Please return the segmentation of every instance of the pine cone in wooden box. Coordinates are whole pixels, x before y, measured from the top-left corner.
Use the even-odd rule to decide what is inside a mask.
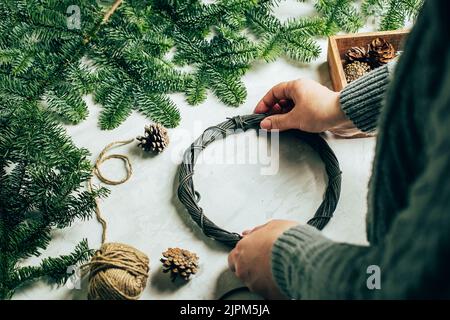
[[[369,58],[369,53],[367,49],[363,47],[353,47],[348,50],[347,51],[345,55],[346,59],[350,62],[360,61],[361,62],[368,62]]]
[[[387,41],[383,38],[378,37],[372,41],[369,45],[369,58],[371,66],[374,68],[381,66],[387,63],[396,57],[396,51],[394,47],[391,43]]]

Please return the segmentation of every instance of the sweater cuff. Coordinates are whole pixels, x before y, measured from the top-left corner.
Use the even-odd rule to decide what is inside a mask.
[[[394,64],[389,64],[371,71],[366,75],[353,82],[343,89],[340,95],[340,101],[342,109],[346,115],[358,129],[364,132],[370,133],[375,131],[382,104],[389,81],[390,75],[390,69],[392,69]]]
[[[272,250],[272,274],[276,283],[282,292],[287,296],[293,299],[308,298],[307,292],[312,282],[308,280],[308,274],[311,274],[317,265],[319,265],[325,256],[323,253],[335,243],[326,238],[316,229],[307,225],[299,225],[288,230],[281,235],[274,244]]]

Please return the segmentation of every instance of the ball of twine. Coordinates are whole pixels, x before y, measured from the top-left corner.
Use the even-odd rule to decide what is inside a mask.
[[[96,215],[97,219],[102,226],[102,244],[101,249],[97,250],[90,262],[85,266],[89,268],[89,279],[88,300],[137,300],[140,296],[145,288],[147,283],[149,270],[149,259],[146,254],[131,246],[119,243],[105,243],[107,226],[106,222],[102,217],[97,198],[95,199],[96,207]],[[125,182],[132,176],[132,168],[131,163],[128,157],[124,155],[116,154],[105,156],[108,151],[115,146],[128,144],[134,141],[134,139],[124,141],[118,141],[108,144],[101,152],[95,163],[93,173],[102,182],[109,185],[117,185]],[[107,178],[100,172],[100,165],[108,159],[120,159],[125,163],[126,175],[123,179],[115,181]],[[91,192],[93,188],[91,179],[88,185]]]
[[[144,253],[128,245],[119,243],[104,243],[101,247],[95,254],[90,263],[89,287],[88,296],[88,300],[137,300],[145,288],[147,283],[149,268],[149,259]]]
[[[198,157],[199,153],[215,140],[224,138],[228,135],[235,133],[239,129],[242,131],[259,128],[259,124],[268,115],[264,114],[251,114],[253,115],[237,116],[229,119],[215,126],[207,128],[200,137],[195,140],[189,148],[185,151],[182,164],[180,165],[179,176],[178,197],[181,203],[184,205],[193,221],[198,225],[206,236],[223,243],[229,246],[234,247],[241,238],[241,235],[235,232],[230,232],[218,226],[205,216],[203,209],[199,206],[200,196],[199,192],[195,190],[193,180],[194,166]],[[295,130],[294,134],[298,136],[300,140],[304,141],[316,151],[324,163],[326,172],[328,177],[328,184],[324,194],[323,201],[312,218],[307,223],[315,227],[320,230],[329,222],[337,205],[339,199],[341,187],[341,172],[337,158],[327,143],[320,135]]]

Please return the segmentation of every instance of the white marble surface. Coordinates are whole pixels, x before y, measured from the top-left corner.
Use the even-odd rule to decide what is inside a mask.
[[[178,128],[170,130],[171,144],[167,151],[156,157],[150,157],[142,153],[134,144],[119,148],[117,152],[127,154],[132,162],[134,174],[127,183],[111,188],[111,195],[101,203],[101,208],[108,223],[108,240],[126,243],[137,247],[149,256],[151,263],[149,282],[141,299],[215,299],[235,282],[227,270],[227,248],[204,237],[196,226],[191,223],[177,200],[175,191],[178,165],[182,151],[207,127],[223,121],[226,117],[251,113],[256,103],[270,87],[280,82],[301,77],[315,79],[329,85],[328,68],[326,62],[326,39],[320,41],[323,53],[317,61],[308,65],[301,65],[281,59],[269,64],[257,63],[244,78],[248,91],[248,97],[245,104],[238,108],[230,108],[223,105],[211,94],[203,105],[195,107],[188,106],[182,95],[172,95],[181,110],[182,122]],[[285,134],[280,136],[280,149],[271,157],[279,159],[279,172],[274,175],[261,175],[262,164],[229,164],[240,157],[244,159],[250,145],[254,145],[263,139],[251,131],[236,137],[245,147],[234,152],[224,152],[223,143],[216,142],[205,150],[205,160],[217,159],[220,164],[207,161],[196,166],[195,183],[202,196],[201,205],[212,220],[230,230],[239,232],[272,219],[292,219],[305,223],[313,214],[321,201],[326,181],[323,165],[317,155],[302,143]],[[327,140],[339,159],[343,173],[341,198],[334,217],[323,232],[332,239],[355,243],[365,243],[365,221],[367,185],[372,163],[375,139],[371,138],[348,140],[328,136]],[[93,160],[105,145],[114,140],[127,139],[142,134],[144,125],[150,122],[139,114],[134,113],[117,129],[110,131],[101,131],[97,124],[100,107],[92,103],[91,97],[86,97],[90,111],[89,118],[79,125],[66,127],[76,144],[90,149]],[[197,252],[200,258],[201,266],[199,273],[186,285],[172,284],[167,275],[161,272],[160,254],[169,247],[180,247]],[[54,233],[54,239],[43,257],[69,253],[80,239],[88,238],[91,248],[97,248],[100,244],[100,225],[94,220],[78,222],[68,229]],[[42,280],[17,291],[14,299],[86,299],[86,281],[81,282],[81,289],[51,286]],[[289,1],[276,10],[283,19],[312,12],[310,5]],[[124,174],[122,162],[114,160],[104,165],[104,173],[112,178],[119,178]],[[34,264],[37,259],[30,259],[25,263]]]

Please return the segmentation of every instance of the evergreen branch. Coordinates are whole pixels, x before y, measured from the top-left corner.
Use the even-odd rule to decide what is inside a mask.
[[[27,258],[31,256],[39,256],[41,250],[45,250],[50,242],[51,240],[50,231],[50,227],[46,225],[43,221],[37,220],[24,220],[13,228],[8,235],[8,240],[7,251],[18,260]]]
[[[39,266],[29,266],[20,268],[14,271],[13,275],[10,282],[10,290],[12,291],[25,284],[43,277],[49,277],[53,279],[53,281],[60,285],[64,284],[73,274],[68,271],[74,271],[71,269],[82,263],[89,261],[93,254],[93,250],[89,249],[88,244],[86,239],[83,239],[74,249],[73,253],[55,258],[47,258],[42,261]]]
[[[317,58],[320,54],[321,51],[320,46],[318,46],[316,42],[308,38],[299,38],[289,37],[285,44],[285,52],[290,58],[294,60],[308,63],[313,59]]]
[[[263,8],[257,8],[249,11],[247,15],[248,23],[248,27],[258,36],[262,36],[268,34],[274,34],[278,33],[282,26],[281,22],[267,9]]]
[[[390,0],[384,5],[386,6],[380,26],[380,30],[392,30],[401,29],[404,25],[406,20],[413,18],[416,16],[423,4],[423,0]]]
[[[158,94],[149,94],[142,90],[136,91],[136,99],[138,110],[143,114],[151,119],[164,125],[170,128],[176,127],[179,123],[181,118],[178,110],[176,106],[167,96]]]
[[[353,5],[353,0],[317,0],[315,7],[319,13],[320,13],[325,17],[326,21],[326,27],[325,31],[327,35],[333,34],[341,29],[347,32],[356,32],[363,24],[361,17]]]
[[[129,98],[128,93],[128,89],[124,89],[117,86],[109,86],[108,95],[105,100],[99,102],[103,105],[103,109],[100,115],[99,122],[102,129],[106,129],[110,130],[116,127],[128,117],[132,110],[132,103]]]
[[[71,86],[66,83],[61,83],[58,87],[54,87],[45,92],[43,98],[47,105],[48,110],[52,112],[63,120],[74,124],[78,123],[86,118],[88,114],[88,110],[86,104],[81,98],[81,92],[72,92]]]
[[[404,3],[404,7],[406,11],[407,16],[409,19],[413,19],[417,18],[417,16],[424,3],[424,0],[403,0],[402,2]]]
[[[87,116],[87,109],[82,104],[81,96],[91,92],[100,97],[96,101],[102,101],[108,90],[114,90],[103,75],[95,75],[83,69],[79,62],[84,55],[91,59],[99,66],[112,68],[112,73],[124,74],[132,86],[138,85],[158,96],[174,92],[185,92],[188,102],[198,103],[204,99],[207,88],[213,88],[212,82],[218,77],[209,70],[221,71],[234,70],[230,84],[249,69],[252,62],[260,58],[270,62],[283,55],[303,62],[310,62],[318,56],[319,49],[313,38],[333,33],[339,30],[354,31],[361,25],[361,18],[350,0],[317,0],[315,6],[321,17],[303,17],[281,22],[273,15],[272,8],[280,1],[266,0],[255,1],[237,0],[222,0],[207,4],[197,0],[153,0],[145,3],[134,0],[125,1],[116,0],[98,19],[94,0],[82,0],[83,6],[86,10],[89,29],[84,32],[62,28],[64,21],[62,13],[69,1],[47,1],[33,10],[27,0],[22,0],[17,7],[9,0],[3,5],[4,15],[8,21],[0,23],[0,29],[14,26],[10,36],[0,36],[0,70],[13,77],[4,80],[6,93],[21,96],[45,97],[48,107],[64,121],[77,123]],[[132,109],[123,104],[118,109],[108,105],[100,120],[102,127],[114,128],[129,115]],[[178,65],[191,65],[198,74],[205,74],[202,80],[195,79],[201,86],[195,91],[192,86],[192,77],[176,70],[172,62]],[[404,2],[401,12],[413,12],[420,0],[396,0]],[[70,95],[56,90],[54,82],[60,79],[64,77],[63,87],[74,89]],[[257,37],[256,44],[242,33],[247,26]],[[11,55],[11,44],[21,42],[18,54]],[[166,60],[166,55],[174,46],[176,50],[173,61]],[[389,0],[365,0],[367,7]],[[128,91],[127,103],[135,103],[132,91]],[[205,36],[212,33],[212,40],[206,40]],[[240,100],[223,98],[223,102]],[[242,85],[235,81],[234,85],[237,89]],[[171,118],[176,119],[180,114],[172,114]],[[24,14],[26,7],[33,12]],[[394,17],[399,15],[389,11],[390,15]],[[218,93],[227,91],[214,89]],[[36,81],[39,77],[45,81]]]
[[[367,17],[372,16],[377,17],[381,17],[380,30],[392,30],[404,28],[405,21],[412,19],[415,19],[423,4],[424,0],[365,0],[362,4],[362,14]]]
[[[239,106],[240,104],[244,102],[247,94],[246,89],[244,85],[238,77],[229,72],[225,71],[220,72],[211,68],[208,71],[208,79],[211,87],[216,96],[224,103],[227,105],[235,107]]]
[[[361,10],[362,14],[366,17],[371,16],[378,17],[382,15],[386,5],[387,1],[388,0],[365,0],[361,5]]]
[[[191,105],[197,105],[201,103],[206,100],[207,96],[207,84],[203,74],[200,70],[194,77],[192,81],[187,87],[186,96],[187,96],[186,101]]]
[[[311,37],[323,35],[326,35],[326,31],[327,29],[326,25],[327,21],[321,17],[314,17],[310,18],[303,18],[291,19],[287,21],[285,26],[284,31],[289,34],[296,37],[298,36],[305,37]]]
[[[20,267],[20,260],[33,255],[39,255],[41,251],[46,249],[50,240],[50,231],[54,228],[63,228],[69,226],[75,218],[86,219],[93,214],[95,206],[95,198],[106,195],[106,191],[102,189],[88,191],[80,189],[90,177],[92,168],[87,158],[88,154],[86,150],[76,148],[66,135],[65,130],[54,122],[47,112],[35,103],[24,100],[7,113],[8,117],[0,120],[0,152],[3,156],[1,160],[0,175],[0,298],[10,298],[16,288],[28,282],[44,276],[55,277],[60,284],[67,277],[66,273],[67,267],[86,260],[90,254],[86,241],[81,243],[72,254],[56,258],[44,259],[38,267]],[[0,103],[0,113],[9,107]]]
[[[267,62],[275,61],[284,51],[280,45],[279,45],[282,40],[280,35],[276,34],[278,35],[268,35],[264,36],[260,43],[259,49],[260,55],[260,57],[266,61]]]

